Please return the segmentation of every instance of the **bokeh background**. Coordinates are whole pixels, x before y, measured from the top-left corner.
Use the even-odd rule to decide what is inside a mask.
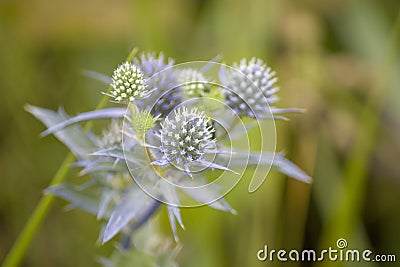
[[[45,188],[67,154],[67,149],[53,137],[38,138],[44,126],[22,109],[28,103],[52,109],[62,105],[72,114],[93,109],[102,96],[103,85],[82,75],[83,68],[108,74],[124,59],[134,46],[143,51],[162,51],[179,62],[210,59],[220,53],[227,63],[253,56],[261,57],[278,72],[282,107],[292,106],[306,108],[306,114],[290,115],[290,122],[277,122],[278,150],[284,150],[289,158],[314,177],[313,185],[304,184],[272,172],[260,190],[250,195],[247,191],[248,181],[243,181],[226,198],[239,213],[235,216],[206,207],[182,211],[187,230],[179,232],[184,246],[177,260],[183,266],[383,266],[398,266],[394,263],[319,263],[268,263],[256,261],[256,252],[266,244],[271,248],[323,248],[335,245],[338,238],[346,238],[351,248],[368,248],[377,253],[396,254],[398,263],[400,259],[400,45],[399,0],[387,0],[225,0],[115,1],[93,0],[81,1],[39,0],[21,1],[1,0],[0,5],[0,88],[1,92],[0,117],[0,261],[2,261],[38,202]],[[100,226],[92,216],[80,211],[64,211],[65,202],[58,199],[34,239],[23,262],[23,266],[98,266],[95,256],[109,253],[113,244],[95,245]],[[71,172],[69,179],[76,182],[75,172]],[[165,220],[165,233],[171,233]]]

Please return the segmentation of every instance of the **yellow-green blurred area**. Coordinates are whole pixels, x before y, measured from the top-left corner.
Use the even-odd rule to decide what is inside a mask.
[[[278,151],[285,151],[287,157],[315,178],[312,185],[304,184],[272,171],[259,190],[252,194],[247,193],[249,179],[244,179],[226,198],[239,214],[233,215],[206,207],[182,210],[186,230],[179,231],[183,248],[178,258],[180,265],[193,267],[250,266],[399,266],[394,263],[305,262],[301,263],[259,262],[255,254],[266,244],[272,249],[315,248],[336,247],[336,239],[346,238],[350,248],[369,249],[375,253],[396,254],[398,263],[400,259],[400,104],[400,1],[388,0],[231,0],[113,1],[41,0],[21,1],[1,0],[0,5],[0,87],[1,93],[0,116],[0,261],[3,260],[67,153],[67,149],[53,137],[40,138],[39,134],[45,127],[22,109],[26,103],[53,109],[63,106],[72,115],[93,109],[99,101],[105,86],[82,75],[82,70],[89,69],[110,75],[112,71],[127,55],[134,46],[143,51],[161,51],[180,62],[211,59],[220,53],[228,64],[246,57],[256,56],[263,59],[277,71],[281,90],[279,107],[305,107],[305,114],[290,115],[290,122],[277,121]],[[63,211],[66,202],[58,199],[30,246],[22,266],[98,266],[96,256],[109,254],[114,242],[101,246],[96,242],[101,224],[92,216],[80,211]],[[73,170],[67,178],[77,184],[81,178]],[[167,220],[162,219],[165,234],[172,236]],[[165,218],[165,209],[160,216]]]

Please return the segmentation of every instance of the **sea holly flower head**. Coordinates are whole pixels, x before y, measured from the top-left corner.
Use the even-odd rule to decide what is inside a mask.
[[[166,59],[163,54],[164,53],[159,53],[158,55],[155,53],[143,53],[139,56],[134,58],[133,61],[134,64],[139,67],[146,77],[150,77],[164,70],[173,66],[174,64],[174,60],[170,58]]]
[[[269,112],[269,105],[279,100],[279,98],[274,94],[280,89],[275,84],[277,81],[276,73],[260,59],[256,58],[253,58],[249,61],[243,59],[238,63],[233,63],[233,68],[236,69],[226,81],[226,87],[229,89],[225,91],[226,103],[239,115],[254,117],[259,114],[262,115]]]
[[[78,161],[74,164],[83,168],[80,174],[86,174],[90,179],[87,183],[78,186],[67,182],[51,186],[46,192],[68,200],[75,207],[91,213],[107,222],[100,237],[105,243],[120,232],[122,241],[116,253],[124,256],[131,250],[137,258],[138,252],[155,257],[154,266],[175,265],[158,262],[167,254],[174,254],[169,249],[153,251],[145,242],[154,237],[156,230],[141,226],[154,223],[152,219],[163,203],[167,205],[168,215],[174,235],[177,241],[177,224],[184,226],[179,207],[191,207],[206,204],[213,208],[235,213],[223,197],[239,182],[248,166],[265,166],[256,170],[263,172],[273,166],[279,171],[304,182],[311,182],[311,178],[281,154],[266,150],[261,146],[260,151],[251,150],[247,132],[258,124],[256,120],[240,120],[239,116],[248,116],[258,119],[275,119],[277,113],[298,112],[298,109],[268,107],[278,100],[275,73],[259,59],[243,60],[233,64],[233,68],[212,61],[200,69],[194,64],[187,68],[173,67],[174,61],[166,58],[162,54],[144,53],[130,61],[120,64],[111,77],[96,76],[112,86],[108,94],[116,102],[123,102],[128,107],[113,107],[85,112],[71,118],[61,109],[57,112],[27,105],[27,110],[49,127],[42,135],[55,134],[77,157]],[[67,127],[78,123],[108,118],[112,124],[99,136],[89,131],[85,132],[79,125]],[[258,172],[252,179],[248,192],[254,192],[264,181],[266,174]],[[210,182],[206,172],[215,169],[237,173],[235,177],[229,173],[217,172],[218,178]],[[255,138],[256,143],[270,128],[259,126],[260,138]],[[114,256],[103,262],[108,266],[117,265]],[[188,108],[182,105],[190,102],[202,109]],[[243,149],[244,141],[247,136],[247,149]],[[192,176],[196,173],[196,179],[187,179],[187,175]],[[273,150],[275,144],[271,142]]]
[[[118,147],[122,147],[122,125],[121,121],[117,120],[112,120],[108,128],[103,131],[103,135],[101,139],[99,140],[100,142],[100,147],[103,148]]]
[[[135,65],[128,62],[124,62],[115,69],[111,78],[111,83],[112,91],[110,92],[110,96],[113,97],[116,102],[121,102],[125,101],[127,102],[131,102],[137,99],[142,99],[147,97],[151,92],[147,88],[146,81],[143,72]]]
[[[188,97],[201,97],[206,96],[209,91],[210,90],[208,84],[207,86],[208,81],[201,72],[195,69],[189,68],[185,69],[183,69],[180,73],[179,78],[179,82],[183,85],[181,85],[184,92]]]
[[[161,159],[152,163],[156,165],[163,165],[170,164],[182,166],[185,171],[190,173],[189,167],[193,163],[197,163],[200,165],[208,165],[204,157],[205,154],[215,152],[216,140],[212,137],[215,130],[210,122],[210,118],[206,117],[204,112],[198,111],[196,107],[189,110],[185,107],[180,107],[174,111],[173,116],[165,118],[164,122],[161,123],[161,128],[158,135],[161,141],[161,144],[159,149],[163,155]]]
[[[138,106],[144,109],[145,108],[149,109],[152,114],[165,116],[175,108],[183,100],[180,94],[180,88],[176,86],[178,78],[178,73],[172,68],[174,64],[174,60],[170,58],[165,58],[162,53],[157,54],[155,53],[142,53],[141,55],[133,59],[134,64],[138,66],[142,71],[146,80],[146,85],[155,92],[150,95],[151,96],[137,102]]]

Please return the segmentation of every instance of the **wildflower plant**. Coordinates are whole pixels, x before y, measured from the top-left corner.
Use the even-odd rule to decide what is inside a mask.
[[[61,108],[58,112],[27,105],[27,110],[49,127],[42,135],[53,134],[73,152],[76,158],[74,165],[81,168],[80,174],[89,176],[90,181],[82,185],[75,185],[68,182],[54,185],[46,189],[46,193],[56,195],[70,202],[72,207],[94,214],[104,225],[100,234],[100,242],[104,243],[119,235],[119,244],[112,255],[98,259],[104,266],[118,266],[125,261],[133,260],[159,266],[176,266],[175,257],[180,248],[177,224],[184,228],[180,208],[207,205],[213,208],[232,213],[236,212],[223,198],[237,183],[246,171],[253,165],[253,178],[249,187],[250,192],[255,191],[263,182],[271,167],[300,181],[311,182],[311,178],[295,165],[286,159],[282,153],[275,153],[275,136],[274,119],[284,119],[280,113],[301,111],[299,109],[271,107],[280,99],[275,95],[278,91],[276,73],[260,59],[242,60],[231,67],[214,61],[206,62],[194,62],[175,65],[173,59],[166,59],[163,54],[144,53],[116,67],[110,78],[100,80],[109,82],[110,88],[106,93],[115,106],[82,113],[70,118]],[[166,207],[175,242],[160,231],[157,222],[157,212],[161,207]],[[84,121],[92,121],[97,119],[109,119],[110,125],[100,134],[82,130],[80,123]],[[255,147],[250,140],[257,140],[258,150],[251,150],[249,146]]]

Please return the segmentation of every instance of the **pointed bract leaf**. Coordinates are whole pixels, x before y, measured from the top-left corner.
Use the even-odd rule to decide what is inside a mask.
[[[98,207],[97,217],[98,219],[103,218],[104,218],[106,214],[110,204],[113,198],[113,194],[112,191],[105,189],[102,193],[100,198],[99,209]]]
[[[279,171],[280,171],[290,177],[294,178],[298,180],[306,183],[310,183],[312,182],[312,178],[303,171],[296,165],[290,161],[279,154],[276,159],[276,164],[273,164],[278,167]]]
[[[51,134],[64,128],[68,126],[76,123],[95,119],[114,118],[122,118],[125,114],[127,109],[123,108],[107,108],[105,109],[97,110],[81,113],[74,117],[63,120],[63,121],[56,124],[51,125],[48,129],[44,131],[41,135],[44,136]]]
[[[55,185],[48,188],[44,191],[47,194],[51,194],[57,196],[70,202],[73,207],[77,208],[96,215],[98,211],[99,204],[98,197],[94,192],[90,191],[81,191],[79,187],[68,183],[63,183],[61,184]]]
[[[122,199],[116,206],[107,224],[103,237],[103,244],[115,236],[119,231],[129,223],[132,219],[137,218],[146,213],[146,211],[154,205],[156,201],[152,198],[147,195],[138,187],[134,186],[126,193]]]
[[[95,145],[93,142],[83,130],[80,126],[74,125],[56,133],[55,132],[55,136],[69,148],[77,157],[84,158],[95,149]],[[57,112],[50,110],[29,105],[24,108],[47,126],[48,128],[61,123],[69,118],[62,109]]]
[[[85,70],[83,71],[84,75],[85,75],[89,77],[104,83],[108,85],[111,84],[111,80],[112,81],[110,77],[104,74],[96,72],[96,71],[89,70]]]
[[[176,222],[176,219],[184,230],[184,225],[181,216],[179,207],[179,200],[175,187],[170,186],[170,184],[166,184],[162,183],[159,185],[162,186],[161,191],[165,200],[169,205],[168,206],[168,216],[174,236],[176,242],[177,241],[179,240],[177,233]]]
[[[219,192],[218,187],[213,184],[209,184],[206,186],[200,186],[194,181],[189,181],[184,184],[185,187],[181,187],[183,191],[194,199],[201,203],[205,203],[212,208],[230,212],[236,215],[236,211],[224,200]],[[215,201],[209,202],[210,199],[216,199]]]

